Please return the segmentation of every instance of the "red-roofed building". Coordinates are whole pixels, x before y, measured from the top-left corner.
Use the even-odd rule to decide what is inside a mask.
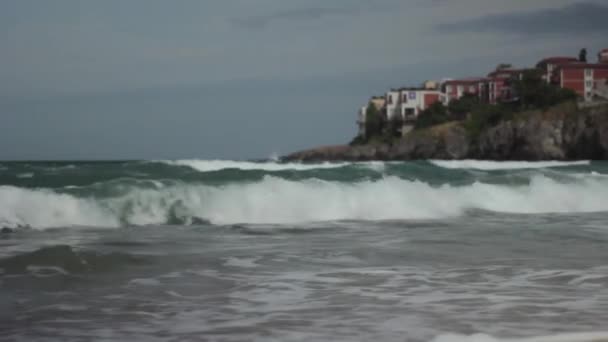
[[[608,76],[608,63],[601,64],[583,63],[580,62],[561,65],[553,72],[552,82],[562,88],[570,89],[574,91],[586,101],[592,101],[595,95],[599,85],[607,84]]]
[[[512,80],[521,78],[526,69],[499,69],[488,74],[487,80],[487,96],[481,100],[491,104],[495,104],[501,102],[510,102],[516,99],[516,95],[513,89]]]
[[[467,94],[479,96],[483,96],[484,90],[484,85],[486,85],[487,79],[485,78],[467,78],[465,79],[456,79],[444,81],[441,88],[442,90],[441,102],[446,106],[452,101],[460,98]]]
[[[543,70],[543,80],[550,84],[553,73],[555,69],[559,66],[579,62],[578,58],[572,57],[549,57],[551,58],[546,58],[537,63],[537,68]]]

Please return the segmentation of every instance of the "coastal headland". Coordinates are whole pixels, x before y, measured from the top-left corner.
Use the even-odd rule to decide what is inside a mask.
[[[347,145],[321,147],[289,154],[282,159],[290,161],[350,161],[438,159],[456,160],[464,159],[505,160],[608,160],[608,48],[599,52],[597,63],[588,62],[586,49],[582,49],[577,56],[544,58],[531,68],[514,68],[509,64],[501,63],[484,77],[472,77],[425,82],[417,87],[394,88],[379,96],[373,96],[359,111],[357,122],[359,129],[357,136]]]
[[[506,120],[502,120],[477,132],[472,131],[465,121],[453,121],[409,132],[405,136],[387,141],[371,141],[367,143],[335,146],[326,146],[298,152],[285,156],[283,160],[296,161],[365,161],[380,160],[387,161],[431,159],[459,160],[464,159],[505,160],[526,160],[530,161],[545,160],[608,160],[608,106],[604,105],[591,108],[580,108],[573,102],[561,104],[545,110],[524,111]]]

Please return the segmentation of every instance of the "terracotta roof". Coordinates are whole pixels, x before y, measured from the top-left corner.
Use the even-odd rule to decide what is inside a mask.
[[[569,57],[560,56],[556,57],[552,57],[546,58],[540,61],[539,64],[542,63],[552,63],[552,64],[556,63],[573,62],[578,61],[578,58],[573,57]]]
[[[496,70],[488,74],[488,77],[493,77],[499,74],[509,74],[509,75],[521,73],[527,70],[528,69],[503,69],[501,70]]]
[[[565,64],[559,65],[557,69],[608,69],[608,64],[584,63],[572,63],[570,64]]]
[[[483,77],[476,77],[474,78],[454,79],[445,81],[444,84],[466,84],[482,82],[487,80],[487,78]]]

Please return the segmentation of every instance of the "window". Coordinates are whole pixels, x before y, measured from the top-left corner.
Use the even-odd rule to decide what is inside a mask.
[[[409,92],[409,99],[414,100],[416,99],[416,92],[412,91],[413,92]]]
[[[585,76],[588,77],[593,77],[593,70],[591,69],[585,69]]]
[[[393,103],[392,95],[388,95],[388,104],[390,105],[394,104]]]
[[[403,95],[403,102],[407,102],[408,98],[407,99],[407,95],[405,92]]]
[[[446,92],[449,93],[453,92],[452,91],[452,86],[450,85],[449,84],[446,88]]]
[[[476,87],[472,85],[472,86],[469,87],[469,92],[471,93],[475,93],[476,91]]]
[[[459,85],[457,88],[458,93],[460,94],[462,93],[464,89],[463,90],[463,86]]]
[[[586,81],[585,83],[585,87],[588,88],[593,88],[593,81]]]

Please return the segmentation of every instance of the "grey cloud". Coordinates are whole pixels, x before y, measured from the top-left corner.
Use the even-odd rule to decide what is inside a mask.
[[[518,12],[490,15],[465,21],[437,25],[437,29],[442,32],[471,32],[488,31],[526,35],[567,34],[575,35],[579,34],[608,33],[608,7],[592,3],[579,3],[560,8],[539,10],[524,12]]]
[[[322,8],[305,8],[280,11],[266,15],[243,18],[235,19],[233,22],[238,26],[251,29],[261,29],[276,21],[304,21],[317,20],[324,17],[337,16],[346,16],[360,13],[361,9],[349,8]]]

